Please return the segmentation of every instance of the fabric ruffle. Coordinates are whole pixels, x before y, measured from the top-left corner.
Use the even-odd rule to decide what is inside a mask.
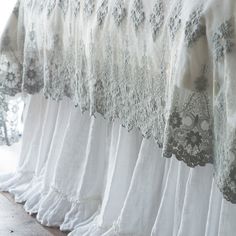
[[[14,195],[16,201],[24,204],[24,209],[30,214],[36,214],[37,220],[44,225],[58,227],[64,231],[71,231],[69,236],[121,236],[125,235],[146,236],[172,235],[193,236],[205,235],[210,236],[220,235],[231,236],[236,230],[234,222],[236,211],[235,206],[223,199],[213,179],[213,169],[210,164],[204,167],[189,168],[183,163],[176,160],[162,158],[161,149],[157,147],[152,139],[144,139],[136,129],[129,132],[117,123],[108,123],[102,117],[92,118],[86,113],[82,115],[73,105],[68,98],[58,103],[50,100],[45,100],[41,94],[31,97],[25,122],[22,147],[18,170],[15,174],[0,175],[0,191],[8,191]],[[48,129],[48,124],[51,128],[54,123],[53,129]]]

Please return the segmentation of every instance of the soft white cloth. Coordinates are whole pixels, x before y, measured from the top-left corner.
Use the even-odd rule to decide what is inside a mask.
[[[14,195],[17,202],[22,202],[26,211],[32,214],[37,212],[37,219],[43,224],[49,226],[59,226],[61,230],[72,231],[69,236],[114,236],[118,235],[137,236],[217,236],[234,236],[236,229],[235,221],[236,211],[236,206],[224,200],[213,180],[213,169],[211,164],[204,167],[189,168],[185,164],[174,159],[167,159],[162,157],[161,152],[152,139],[144,139],[136,129],[129,132],[117,122],[109,123],[101,117],[90,117],[88,113],[82,114],[67,98],[59,103],[46,99],[40,94],[31,97],[26,118],[20,160],[17,173],[10,175],[0,175],[0,190],[8,191]]]
[[[138,128],[143,136],[152,138],[163,148],[162,155],[168,157],[175,156],[192,167],[213,162],[216,181],[226,199],[236,203],[236,126],[235,79],[236,49],[235,19],[236,5],[235,0],[155,0],[40,0],[19,0],[10,18],[0,42],[0,93],[7,95],[14,95],[23,91],[33,94],[43,90],[44,96],[59,100],[66,95],[83,111],[87,110],[92,115],[99,113],[110,121],[116,119],[129,129]]]

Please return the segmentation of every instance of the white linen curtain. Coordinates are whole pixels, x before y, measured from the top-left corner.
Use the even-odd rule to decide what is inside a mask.
[[[178,161],[174,158],[168,159],[161,157],[161,151],[152,140],[143,139],[138,130],[129,132],[118,123],[110,123],[100,117],[92,118],[86,113],[82,115],[79,109],[74,107],[69,98],[59,102],[47,100],[40,94],[38,95],[30,96],[23,137],[23,141],[19,164],[17,172],[9,175],[0,175],[0,191],[8,191],[14,195],[17,202],[24,203],[25,210],[31,214],[36,213],[39,222],[48,226],[57,226],[64,231],[71,231],[70,236],[113,236],[117,235],[150,236],[234,236],[236,231],[235,219],[236,215],[236,206],[224,200],[221,194],[214,183],[212,165],[204,167],[188,168],[185,163]]]

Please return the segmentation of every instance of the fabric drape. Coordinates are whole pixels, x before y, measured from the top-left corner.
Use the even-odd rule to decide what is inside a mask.
[[[13,95],[26,93],[31,94],[42,92],[44,96],[58,101],[68,96],[79,109],[93,116],[99,114],[109,121],[119,122],[129,130],[138,129],[145,138],[152,138],[162,150],[162,156],[169,158],[173,156],[186,163],[190,167],[203,166],[209,163],[213,163],[216,183],[226,199],[234,203],[236,202],[236,127],[235,116],[236,112],[235,93],[236,85],[235,78],[236,49],[235,24],[236,1],[232,0],[193,0],[127,0],[18,0],[0,41],[0,92],[7,102]],[[8,130],[5,106],[0,108],[1,116],[1,138],[8,144]]]
[[[211,236],[233,236],[236,230],[234,222],[236,210],[235,206],[223,198],[213,179],[213,166],[209,164],[204,167],[189,168],[185,164],[174,159],[162,158],[161,151],[152,139],[147,140],[141,136],[139,131],[135,129],[129,132],[117,122],[108,122],[101,117],[90,117],[89,113],[82,114],[69,99],[65,99],[59,103],[51,100],[47,100],[40,94],[30,97],[25,122],[22,147],[19,164],[16,173],[8,175],[0,175],[0,190],[8,191],[15,196],[16,201],[24,204],[25,210],[31,214],[36,214],[40,223],[49,226],[59,226],[61,230],[71,231],[70,236],[113,236],[117,235],[154,236],[190,236],[200,235]]]

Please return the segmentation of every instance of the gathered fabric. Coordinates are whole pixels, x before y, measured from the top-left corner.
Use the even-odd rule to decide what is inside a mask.
[[[117,122],[108,122],[99,115],[96,119],[87,112],[83,115],[80,110],[74,107],[72,102],[68,99],[58,102],[47,100],[41,94],[30,97],[25,122],[20,159],[16,173],[0,175],[0,191],[8,191],[14,195],[16,202],[24,204],[24,209],[30,214],[34,214],[40,223],[47,226],[58,227],[63,231],[69,231],[69,236],[161,236],[200,236],[234,236],[236,228],[235,222],[236,206],[225,200],[217,187],[213,178],[213,166],[208,164],[204,167],[189,168],[183,163],[174,158],[162,158],[162,150],[156,145],[153,137],[148,140],[142,137],[138,129],[134,129],[129,132]]]
[[[191,167],[213,163],[215,180],[226,199],[234,203],[236,202],[236,126],[235,117],[236,107],[235,98],[236,80],[234,79],[236,58],[235,44],[236,2],[232,0],[199,0],[152,0],[148,1],[140,0],[19,0],[14,9],[0,42],[0,90],[7,102],[10,97],[20,93],[36,94],[42,91],[45,97],[59,101],[68,96],[82,112],[88,111],[91,116],[101,115],[109,121],[118,121],[129,130],[138,129],[144,138],[153,138],[162,150],[162,156],[167,157],[174,156]]]

